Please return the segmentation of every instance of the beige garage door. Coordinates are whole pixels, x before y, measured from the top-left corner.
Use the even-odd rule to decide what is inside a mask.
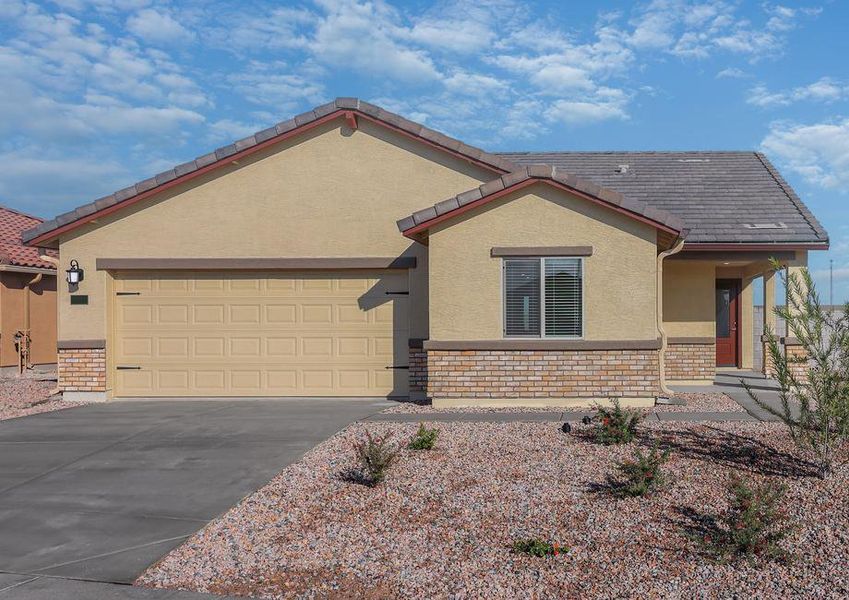
[[[407,366],[408,322],[407,273],[403,271],[334,273],[214,273],[115,273],[112,365],[116,396],[406,396],[408,371],[397,367]]]

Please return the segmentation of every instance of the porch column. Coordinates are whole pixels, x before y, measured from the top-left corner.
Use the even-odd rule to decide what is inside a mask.
[[[776,336],[776,316],[774,312],[775,306],[775,288],[776,272],[770,269],[763,272],[763,330],[764,334],[761,338],[762,351],[763,351],[762,371],[765,376],[769,378],[774,377],[774,366],[769,351],[765,333],[770,330]]]
[[[740,322],[738,325],[740,328],[740,366],[742,369],[749,370],[753,369],[754,359],[753,345],[754,339],[754,308],[753,277],[745,275],[741,278],[740,307]]]
[[[807,363],[802,360],[806,355],[805,350],[799,343],[788,325],[785,336],[785,355],[788,360],[788,367],[798,380],[802,381],[807,379]],[[787,309],[792,315],[799,312],[793,306],[791,300],[794,296],[789,283],[790,278],[795,276],[801,285],[802,298],[794,298],[799,304],[804,304],[807,292],[802,276],[802,271],[807,265],[807,252],[797,252],[796,259],[787,264],[785,272],[787,281],[785,294]],[[795,357],[796,362],[792,362]]]

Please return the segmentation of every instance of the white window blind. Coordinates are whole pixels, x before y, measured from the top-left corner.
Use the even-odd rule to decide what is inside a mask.
[[[578,258],[512,258],[504,260],[505,336],[526,337],[582,337],[582,300],[582,261]]]
[[[581,260],[573,258],[549,258],[544,260],[545,270],[545,335],[560,337],[580,337],[582,333],[582,285]]]
[[[540,259],[508,259],[504,261],[505,311],[505,336],[540,336],[540,299],[541,295],[540,282]]]

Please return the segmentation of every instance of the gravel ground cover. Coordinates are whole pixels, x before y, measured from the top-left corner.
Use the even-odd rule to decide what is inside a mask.
[[[0,420],[8,419],[82,405],[80,403],[63,401],[61,395],[50,396],[49,392],[56,387],[56,380],[41,380],[31,377],[25,376],[21,377],[8,377],[0,378]]]
[[[415,431],[416,424],[380,423],[354,424],[322,444],[145,572],[136,584],[270,598],[567,598],[783,598],[796,597],[845,598],[849,593],[846,566],[849,559],[849,470],[844,465],[828,481],[815,478],[812,467],[796,453],[782,426],[766,423],[700,424],[648,423],[641,426],[638,443],[646,445],[659,438],[673,450],[666,468],[671,480],[659,494],[648,498],[618,499],[605,492],[603,484],[616,461],[632,456],[635,444],[609,447],[594,444],[583,427],[563,435],[554,423],[507,423],[441,423],[436,449],[418,452],[403,450],[384,483],[374,488],[347,482],[338,473],[352,466],[351,443],[368,431],[405,440]],[[720,564],[701,554],[685,532],[726,505],[725,487],[731,472],[741,472],[757,481],[771,479],[788,484],[786,507],[798,527],[786,544],[796,555],[793,564]],[[537,536],[569,547],[567,553],[540,559],[514,554],[509,547],[515,539]]]
[[[421,404],[413,402],[400,402],[384,410],[382,414],[404,414],[465,413],[526,413],[580,411],[586,410],[585,408],[555,407],[467,407],[435,408],[429,404]],[[727,395],[722,393],[681,393],[675,393],[674,397],[685,401],[686,405],[658,405],[644,410],[648,412],[745,412],[741,406]]]
[[[678,392],[673,397],[685,401],[685,405],[658,405],[650,409],[654,412],[745,412],[744,408],[730,397],[723,393],[714,393]]]

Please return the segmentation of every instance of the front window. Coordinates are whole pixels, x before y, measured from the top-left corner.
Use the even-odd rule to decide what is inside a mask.
[[[578,258],[504,258],[504,300],[505,312],[504,331],[505,337],[582,337],[582,307],[582,260]]]

